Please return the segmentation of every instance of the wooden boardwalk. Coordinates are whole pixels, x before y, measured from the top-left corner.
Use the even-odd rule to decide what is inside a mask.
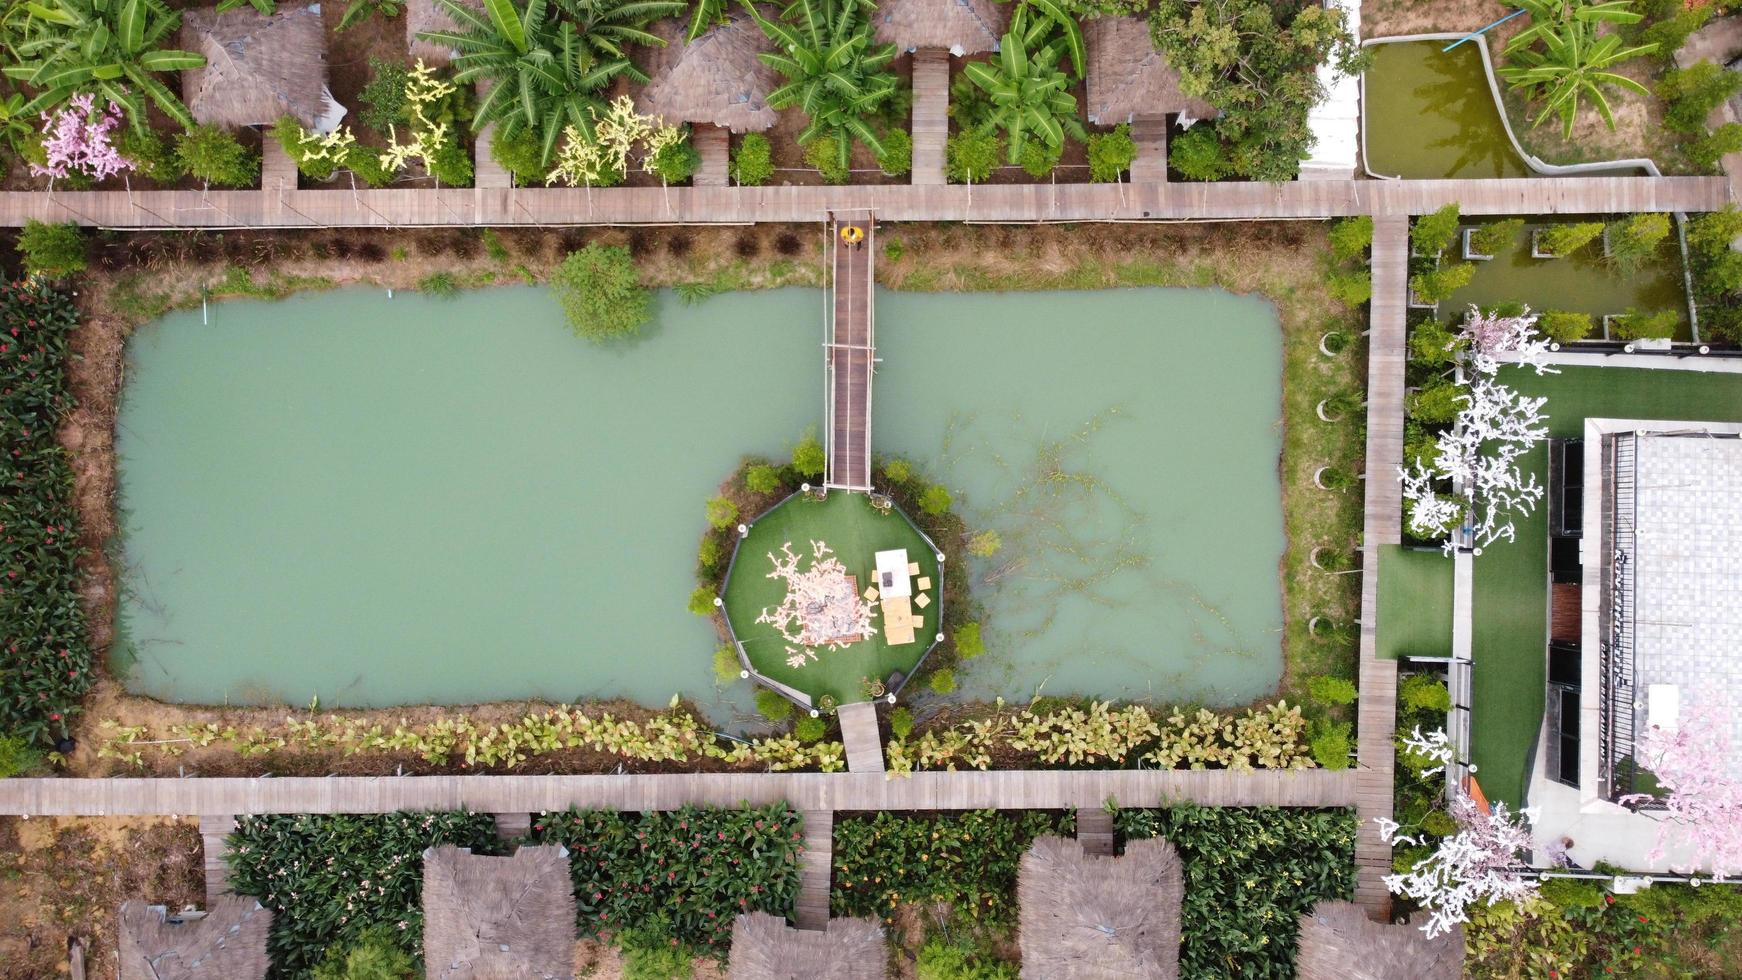
[[[1113,856],[1116,849],[1114,816],[1103,807],[1086,807],[1076,810],[1076,837],[1082,845],[1086,854],[1100,856]]]
[[[830,915],[830,894],[832,883],[832,834],[834,815],[833,810],[807,810],[802,813],[804,854],[800,858],[801,868],[800,888],[792,918],[798,929],[826,930]]]
[[[826,457],[825,487],[852,490],[870,490],[871,473],[872,374],[875,355],[874,312],[875,220],[867,213],[835,216],[830,225],[832,268],[829,322],[825,341]],[[864,238],[857,246],[843,240],[843,235],[856,227]]]
[[[1126,806],[1153,806],[1166,799],[1216,806],[1345,807],[1355,805],[1357,782],[1353,771],[1057,771],[1010,770],[985,772],[924,772],[894,778],[883,774],[760,773],[555,775],[486,775],[347,777],[0,779],[0,815],[162,815],[373,812],[461,808],[490,813],[530,813],[575,805],[637,811],[668,810],[691,804],[730,806],[784,801],[799,810],[848,810],[1073,809],[1102,806],[1110,795]]]
[[[946,182],[945,147],[948,132],[948,115],[950,72],[950,55],[946,50],[930,48],[916,51],[913,56],[912,73],[912,163],[911,182],[915,185],[943,186]]]
[[[1591,177],[1487,180],[1312,180],[1278,184],[1157,182],[1126,184],[781,186],[576,189],[532,188],[186,191],[0,192],[0,226],[18,226],[30,219],[123,229],[359,226],[715,224],[816,221],[831,213],[874,210],[880,221],[1044,222],[1049,221],[1306,219],[1366,214],[1419,214],[1456,201],[1467,215],[1717,210],[1729,200],[1728,181],[1717,177]]]
[[[1131,135],[1137,147],[1137,155],[1130,169],[1130,180],[1134,183],[1166,182],[1167,172],[1168,123],[1165,116],[1145,115],[1137,118],[1131,124]]]
[[[849,771],[855,773],[881,773],[885,771],[882,741],[875,706],[872,702],[858,702],[842,706],[837,710]]]
[[[1368,378],[1365,510],[1362,545],[1363,565],[1359,642],[1358,768],[1356,810],[1360,823],[1357,840],[1357,901],[1382,922],[1389,916],[1390,896],[1381,878],[1391,873],[1391,847],[1379,838],[1375,817],[1392,817],[1395,709],[1397,678],[1396,661],[1377,656],[1378,549],[1401,540],[1401,493],[1397,474],[1403,455],[1408,220],[1402,217],[1376,218],[1372,252],[1372,295]]]
[[[706,124],[695,124],[692,128],[692,142],[699,155],[700,163],[692,182],[697,186],[727,186],[730,182],[729,176],[730,154],[730,131],[718,126]]]

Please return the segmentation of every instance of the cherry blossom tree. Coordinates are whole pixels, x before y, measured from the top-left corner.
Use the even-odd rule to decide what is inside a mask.
[[[1738,763],[1722,716],[1704,706],[1687,711],[1675,729],[1652,725],[1636,750],[1636,758],[1655,778],[1662,792],[1657,794],[1633,793],[1618,800],[1628,806],[1652,804],[1662,808],[1657,841],[1648,858],[1655,861],[1671,850],[1690,859],[1673,869],[1684,872],[1706,871],[1720,881],[1742,870],[1742,781],[1735,776]]]
[[[1520,902],[1536,894],[1539,885],[1519,855],[1532,844],[1530,825],[1538,819],[1535,808],[1526,808],[1516,819],[1501,802],[1484,811],[1471,797],[1459,794],[1448,809],[1460,829],[1454,834],[1440,840],[1432,853],[1416,862],[1409,870],[1383,879],[1391,893],[1411,899],[1431,914],[1422,929],[1431,938],[1446,933],[1459,923],[1468,922],[1468,908],[1479,901],[1492,905],[1505,901]],[[1400,833],[1400,825],[1390,819],[1376,818],[1383,841],[1423,847],[1432,841]]]
[[[46,165],[29,164],[32,175],[60,178],[78,174],[100,180],[134,168],[134,164],[119,153],[110,140],[110,133],[123,122],[122,108],[111,100],[103,110],[94,108],[94,97],[87,93],[71,97],[61,109],[40,114],[44,124],[42,144],[46,154]]]

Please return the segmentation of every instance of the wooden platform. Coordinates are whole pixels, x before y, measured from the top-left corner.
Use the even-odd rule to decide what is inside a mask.
[[[883,773],[885,769],[882,743],[875,705],[869,702],[858,702],[840,707],[837,712],[850,773]]]
[[[487,125],[477,133],[474,144],[474,157],[475,185],[479,188],[511,188],[513,184],[513,175],[494,159],[492,148],[496,125],[492,123]]]
[[[216,899],[231,892],[228,880],[227,836],[235,830],[236,822],[234,816],[228,814],[216,815],[203,815],[198,818],[202,844],[206,897],[206,907],[210,908]]]
[[[869,213],[838,214],[830,223],[830,248],[832,256],[830,319],[826,332],[824,352],[827,407],[825,487],[869,491],[871,484],[872,373],[875,356],[874,321],[874,291],[875,221]],[[850,228],[858,228],[863,237],[859,245],[851,246],[841,237]]]
[[[946,165],[945,146],[948,134],[948,115],[950,72],[950,54],[942,49],[922,49],[914,53],[912,68],[912,184],[938,186],[946,184]]]
[[[1167,178],[1168,123],[1165,116],[1146,115],[1136,118],[1131,125],[1131,135],[1137,147],[1137,155],[1130,169],[1130,179],[1132,183],[1150,183],[1165,182]]]
[[[1076,813],[1076,835],[1087,855],[1112,856],[1115,852],[1115,826],[1113,814],[1102,807],[1079,808]]]
[[[801,867],[800,891],[795,904],[793,922],[799,929],[825,930],[830,916],[830,894],[832,882],[832,830],[834,814],[832,810],[807,810],[802,813],[804,852],[800,859]]]
[[[692,180],[694,186],[727,186],[730,182],[729,176],[730,154],[730,131],[718,126],[707,124],[694,124],[692,128],[692,144],[699,154],[700,164]]]

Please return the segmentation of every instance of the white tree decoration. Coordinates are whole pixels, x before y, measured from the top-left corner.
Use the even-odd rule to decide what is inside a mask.
[[[856,592],[854,579],[823,541],[811,541],[812,556],[808,567],[800,569],[802,558],[793,552],[790,542],[784,543],[780,555],[768,553],[774,568],[767,577],[785,580],[788,592],[779,606],[763,610],[755,622],[770,624],[790,643],[802,649],[787,648],[787,663],[795,669],[816,658],[813,647],[822,646],[836,649],[876,633],[871,624],[872,604]]]
[[[1447,733],[1442,729],[1437,729],[1424,735],[1419,726],[1413,729],[1412,733],[1401,738],[1401,745],[1408,752],[1435,764],[1420,769],[1418,775],[1425,776],[1447,770],[1454,757],[1454,749]]]
[[[1530,825],[1538,819],[1535,808],[1524,809],[1521,822],[1510,815],[1504,803],[1496,803],[1486,812],[1467,796],[1458,795],[1449,809],[1459,828],[1458,832],[1441,840],[1433,853],[1417,862],[1406,872],[1387,876],[1384,880],[1391,893],[1409,898],[1431,913],[1422,929],[1431,939],[1468,920],[1468,907],[1477,902],[1521,901],[1536,893],[1538,885],[1534,876],[1528,875],[1518,854],[1532,844]],[[1399,833],[1400,825],[1388,819],[1375,818],[1384,841],[1422,847],[1428,840]]]
[[[1558,372],[1548,364],[1549,341],[1536,330],[1537,317],[1527,309],[1520,316],[1501,316],[1497,314],[1485,314],[1472,304],[1464,322],[1463,333],[1470,341],[1468,365],[1477,373],[1489,377],[1494,376],[1503,362],[1512,362],[1533,368],[1538,375]]]

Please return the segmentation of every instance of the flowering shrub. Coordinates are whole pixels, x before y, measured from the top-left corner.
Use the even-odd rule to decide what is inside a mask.
[[[1117,812],[1116,828],[1126,840],[1162,836],[1174,844],[1183,860],[1185,885],[1181,916],[1181,976],[1197,977],[1284,978],[1293,976],[1297,918],[1320,900],[1350,899],[1355,885],[1354,846],[1357,824],[1346,810],[1303,810],[1268,807],[1205,807],[1182,805],[1158,810],[1126,809]]]
[[[40,114],[44,124],[42,145],[46,155],[45,166],[32,162],[29,168],[32,175],[63,178],[76,173],[99,181],[134,168],[134,164],[119,153],[109,136],[123,121],[121,109],[113,100],[102,110],[94,109],[94,96],[87,93],[71,97],[61,109]]]
[[[831,910],[837,916],[873,915],[890,920],[899,904],[946,901],[954,904],[959,915],[1005,921],[1015,912],[1015,888],[1020,859],[1037,836],[1074,833],[1074,814],[1056,815],[1041,811],[1002,812],[984,809],[950,817],[903,816],[884,811],[862,818],[837,819],[834,829]]]
[[[539,843],[560,843],[569,848],[580,932],[591,937],[633,926],[682,943],[719,948],[729,943],[734,915],[750,910],[787,915],[796,900],[801,876],[802,818],[783,803],[758,808],[726,809],[692,806],[669,812],[630,813],[574,809],[535,815],[532,837]]]
[[[240,894],[253,896],[274,913],[268,945],[276,976],[305,977],[332,945],[350,942],[373,928],[384,927],[397,936],[404,950],[421,957],[423,916],[421,910],[422,852],[433,845],[452,844],[491,854],[500,846],[491,816],[458,811],[359,815],[274,815],[241,817],[227,844],[231,886]]]
[[[1719,882],[1742,872],[1742,782],[1733,775],[1735,758],[1728,734],[1728,718],[1704,704],[1691,709],[1674,729],[1651,725],[1638,750],[1639,758],[1655,779],[1657,794],[1630,794],[1617,801],[1625,805],[1654,803],[1662,808],[1658,836],[1648,859],[1656,861],[1673,848],[1684,860],[1675,870],[1711,873]]]
[[[72,495],[72,474],[54,433],[58,422],[73,407],[64,369],[68,334],[77,321],[71,298],[38,283],[0,283],[0,486],[0,652],[0,730],[42,741],[64,736],[91,682],[92,664],[78,592],[78,539]]]

